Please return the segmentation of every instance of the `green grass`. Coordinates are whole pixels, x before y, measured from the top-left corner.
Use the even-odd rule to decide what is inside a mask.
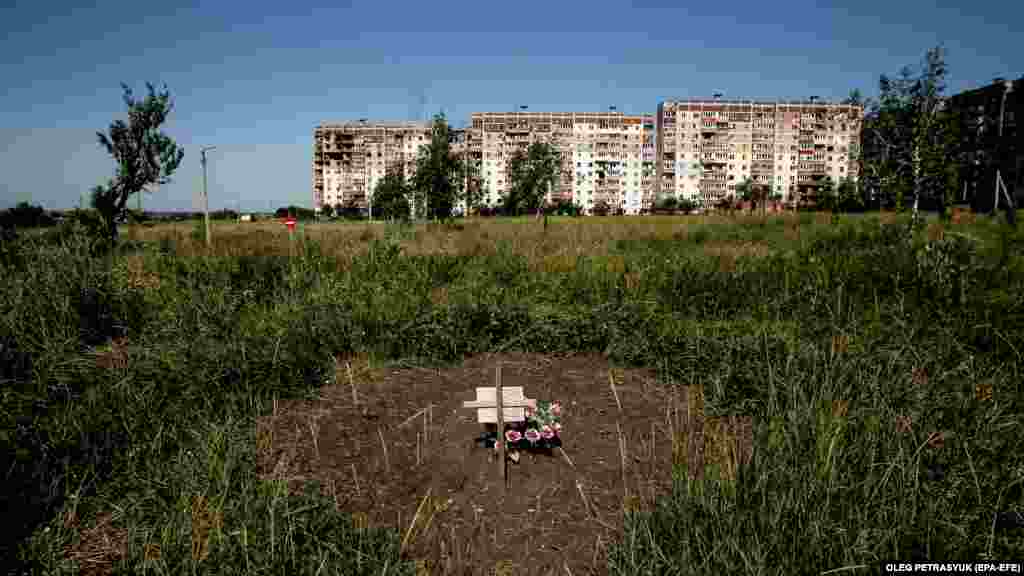
[[[68,573],[80,568],[64,554],[98,518],[107,518],[126,544],[114,567],[123,573],[409,573],[392,532],[359,530],[315,490],[288,496],[277,482],[256,478],[254,421],[277,398],[310,395],[330,377],[333,355],[364,352],[377,361],[413,357],[443,365],[486,351],[605,352],[618,364],[656,367],[665,385],[702,386],[708,415],[745,414],[755,418],[755,456],[734,480],[690,482],[683,473],[655,510],[629,515],[626,532],[608,554],[612,574],[813,573],[898,559],[982,560],[1024,558],[1024,528],[1012,520],[1022,511],[1024,339],[1023,236],[983,220],[970,227],[924,230],[907,239],[905,221],[883,224],[875,217],[849,218],[835,228],[804,214],[800,218],[551,218],[547,232],[532,220],[470,222],[461,229],[439,226],[309,225],[294,259],[273,252],[278,230],[239,226],[223,233],[233,240],[204,257],[182,229],[161,243],[159,225],[142,233],[136,247],[112,256],[94,255],[77,235],[51,233],[24,239],[1,250],[0,338],[4,385],[0,409],[9,534],[1,551],[45,573]],[[92,351],[119,336],[125,336],[127,361],[110,369],[98,365]],[[832,347],[836,335],[847,338],[845,350]]]

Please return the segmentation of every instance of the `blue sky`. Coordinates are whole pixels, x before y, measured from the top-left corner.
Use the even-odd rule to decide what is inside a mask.
[[[248,2],[162,3],[109,1],[90,7],[10,0],[0,6],[0,73],[6,89],[0,93],[0,207],[24,200],[51,208],[75,207],[90,187],[112,174],[113,163],[98,147],[94,133],[124,114],[120,85],[122,80],[143,93],[145,81],[168,84],[176,104],[165,131],[185,147],[185,161],[172,182],[144,198],[144,207],[155,210],[196,209],[201,182],[198,146],[215,144],[209,168],[210,207],[255,210],[292,203],[310,205],[312,129],[321,120],[422,118],[443,108],[457,126],[473,111],[510,111],[522,103],[537,111],[598,111],[613,105],[628,113],[653,112],[659,100],[675,96],[707,96],[719,90],[729,97],[840,98],[856,87],[869,96],[877,92],[877,76],[920,61],[926,49],[942,42],[949,50],[951,92],[988,83],[996,76],[1024,76],[1024,51],[1013,41],[1014,23],[1024,22],[1024,2],[886,1],[862,0],[842,5],[819,1],[647,2],[385,2]]]

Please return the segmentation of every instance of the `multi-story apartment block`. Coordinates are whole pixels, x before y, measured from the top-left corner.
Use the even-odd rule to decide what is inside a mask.
[[[844,178],[857,179],[860,133],[863,111],[862,106],[811,102],[760,102],[721,99],[665,100],[657,108],[656,165],[657,194],[691,200],[708,207],[722,199],[735,194],[736,185],[748,178],[788,201],[797,201],[812,194],[827,176],[836,182]]]
[[[558,113],[536,112],[472,113],[471,127],[465,141],[473,157],[477,159],[485,193],[484,202],[495,206],[511,185],[508,170],[509,162],[517,150],[524,150],[533,142],[548,142],[557,148],[560,158],[560,172],[558,184],[547,195],[547,201],[569,200],[580,204],[588,214],[603,203],[611,209],[636,214],[649,207],[653,199],[655,142],[654,119],[649,116],[630,116],[620,112],[566,112]]]
[[[371,193],[377,182],[392,168],[401,169],[407,178],[411,176],[415,168],[415,161],[420,147],[430,143],[430,122],[373,122],[363,121],[334,124],[322,124],[314,130],[313,184],[315,208],[319,210],[324,205],[354,205],[366,210]]]
[[[1011,82],[999,77],[989,85],[957,94],[950,98],[950,107],[961,114],[961,119],[964,123],[963,132],[970,156],[969,164],[960,168],[961,188],[960,201],[969,201],[975,211],[989,211],[994,207],[997,171],[1007,193],[1015,198],[1015,205],[1019,207],[1024,196],[1024,139],[1021,128],[1021,121],[1024,117],[1024,76]],[[1000,198],[1000,205],[1005,206],[1005,198]]]

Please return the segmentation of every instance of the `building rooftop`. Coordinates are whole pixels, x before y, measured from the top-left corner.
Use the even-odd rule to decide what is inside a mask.
[[[319,129],[352,129],[365,128],[369,129],[378,128],[411,129],[430,129],[432,123],[420,121],[392,121],[370,120],[356,120],[356,121],[322,122],[316,127]]]
[[[660,103],[680,104],[685,103],[710,104],[729,104],[752,105],[756,104],[767,105],[819,106],[823,107],[846,106],[856,106],[854,105],[831,101],[815,100],[792,100],[759,98],[737,99],[716,98],[712,97],[704,98],[687,97],[683,98],[667,98]],[[863,105],[855,105],[861,107]]]

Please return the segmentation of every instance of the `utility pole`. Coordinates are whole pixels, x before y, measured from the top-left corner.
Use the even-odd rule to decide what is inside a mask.
[[[203,190],[204,208],[205,242],[208,250],[211,246],[211,235],[209,215],[209,207],[207,187],[207,160],[206,153],[216,148],[214,145],[201,148],[201,161],[203,173]]]
[[[1003,139],[1003,133],[1005,112],[1005,108],[1007,96],[1013,89],[1013,82],[1008,80],[1003,83],[1004,88],[1001,100],[997,146],[996,163],[995,188],[995,194],[993,214],[997,213],[999,201],[999,192],[1001,187],[1007,202],[1007,219],[1009,224],[1014,227],[1016,226],[1016,210],[1013,198],[1008,192],[1001,176],[1001,164],[1005,155],[1005,145]]]

